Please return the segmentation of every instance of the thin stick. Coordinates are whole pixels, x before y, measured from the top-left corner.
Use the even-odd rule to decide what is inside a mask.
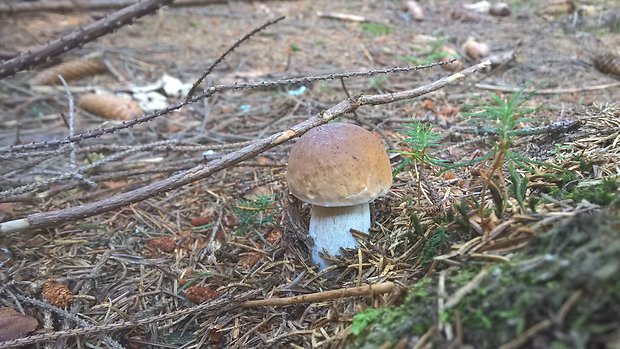
[[[343,101],[311,118],[290,128],[254,142],[238,150],[207,163],[198,165],[190,169],[163,180],[152,183],[144,187],[140,188],[108,198],[78,206],[55,211],[30,214],[25,218],[0,223],[0,234],[12,233],[53,226],[70,221],[90,217],[147,199],[159,194],[178,188],[198,180],[206,178],[224,169],[255,156],[267,150],[300,136],[312,128],[323,124],[343,114],[353,112],[363,105],[378,105],[408,99],[426,94],[463,79],[477,71],[490,66],[490,61],[486,61],[426,85],[410,90],[386,94],[354,97]]]
[[[449,298],[445,304],[445,309],[449,309],[455,306],[468,294],[479,287],[480,283],[484,280],[489,273],[489,268],[484,268],[469,282],[465,285],[459,289]]]
[[[208,75],[212,72],[215,67],[221,63],[224,59],[244,42],[257,33],[274,24],[284,19],[286,17],[282,16],[273,20],[267,21],[267,22],[251,31],[238,40],[214,61],[208,69],[204,71],[200,78],[195,82],[187,94],[185,98],[186,100],[190,100],[193,96],[195,92],[198,87]]]
[[[76,177],[76,176],[94,169],[103,165],[140,151],[145,150],[141,145],[127,150],[115,153],[87,165],[80,166],[70,171],[48,179],[2,191],[0,191],[0,200],[31,191],[44,187],[48,187],[53,184]],[[166,140],[158,142],[158,145],[164,145],[170,143],[171,141]]]
[[[75,31],[57,40],[26,53],[22,53],[16,57],[0,63],[0,79],[14,74],[20,71],[31,68],[50,59],[98,38],[123,26],[131,23],[137,19],[158,9],[162,6],[171,3],[173,0],[145,0],[124,8],[114,13]]]
[[[75,107],[74,100],[68,85],[62,75],[57,75],[62,84],[65,90],[67,96],[68,104],[69,120],[68,124],[70,137],[74,136],[75,132]],[[82,173],[78,168],[76,156],[76,152],[77,148],[75,143],[70,143],[70,170],[74,178],[78,180],[82,181],[86,183],[93,188],[96,184],[90,180],[85,178]]]
[[[393,282],[385,282],[380,284],[370,285],[364,285],[356,287],[345,288],[315,293],[296,296],[281,298],[276,297],[258,300],[252,300],[241,303],[241,307],[246,308],[265,306],[286,306],[295,304],[320,302],[323,301],[348,297],[374,295],[393,292],[396,286]]]
[[[499,347],[499,349],[516,349],[524,345],[528,341],[535,336],[541,332],[549,328],[554,324],[550,319],[546,319],[542,321],[527,329],[522,335],[515,339]]]
[[[605,89],[617,87],[620,87],[620,82],[615,82],[604,84],[591,86],[568,88],[546,89],[536,90],[530,89],[523,91],[527,93],[542,94],[557,94],[576,93],[588,91],[592,91]],[[505,92],[518,92],[524,89],[523,88],[515,87],[501,86],[479,83],[474,85],[482,89],[498,91]]]

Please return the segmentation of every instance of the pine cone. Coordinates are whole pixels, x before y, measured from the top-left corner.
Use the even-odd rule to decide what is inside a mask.
[[[59,85],[61,82],[57,75],[62,75],[65,81],[77,80],[77,79],[102,73],[106,71],[106,67],[100,58],[93,58],[91,59],[80,59],[67,62],[58,65],[47,69],[40,72],[30,81],[30,85]]]
[[[79,98],[78,106],[88,112],[108,119],[119,120],[129,120],[142,114],[142,110],[137,102],[127,97],[118,96],[109,94],[108,95],[88,94]]]
[[[596,69],[603,73],[608,74],[612,74],[620,76],[620,56],[614,55],[616,54],[607,53],[605,54],[601,54],[593,57],[592,60],[594,65]]]

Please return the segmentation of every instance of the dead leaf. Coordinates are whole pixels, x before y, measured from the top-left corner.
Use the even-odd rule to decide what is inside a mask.
[[[34,317],[27,315],[22,315],[12,308],[5,307],[0,309],[0,342],[13,340],[21,338],[35,330],[38,326],[38,322]]]

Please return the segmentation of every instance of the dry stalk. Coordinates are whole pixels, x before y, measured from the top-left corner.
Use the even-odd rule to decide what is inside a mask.
[[[346,288],[296,296],[281,298],[274,297],[266,299],[245,301],[241,305],[241,307],[246,308],[265,306],[286,306],[295,304],[306,303],[320,302],[328,300],[350,297],[372,295],[387,293],[393,292],[396,286],[393,282],[386,282],[373,285],[368,285]]]
[[[490,65],[490,61],[486,61],[418,88],[393,93],[373,95],[362,95],[347,99],[301,123],[262,139],[256,141],[238,150],[223,156],[215,160],[202,164],[163,180],[155,182],[141,188],[98,201],[75,207],[55,211],[30,214],[25,218],[0,223],[0,233],[6,234],[53,226],[70,221],[90,217],[147,199],[159,194],[181,187],[192,182],[206,178],[224,169],[255,156],[267,150],[300,136],[312,128],[328,122],[341,115],[352,112],[365,105],[380,105],[417,97],[435,91],[448,85],[464,79],[468,76]]]

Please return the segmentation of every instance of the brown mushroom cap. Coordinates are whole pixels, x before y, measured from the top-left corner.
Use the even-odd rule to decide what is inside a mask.
[[[313,128],[302,136],[292,148],[289,157],[286,177],[291,193],[300,200],[314,205],[328,207],[350,206],[369,202],[388,191],[392,183],[392,174],[388,155],[379,139],[368,131],[356,125],[345,123],[330,123]]]

